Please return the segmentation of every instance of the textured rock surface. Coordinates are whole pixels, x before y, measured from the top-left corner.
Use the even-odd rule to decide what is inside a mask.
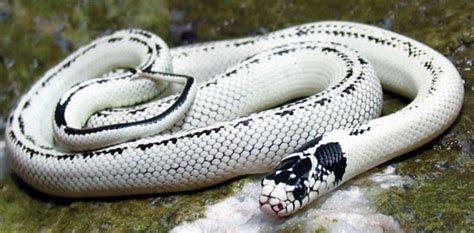
[[[465,80],[466,98],[461,116],[449,130],[437,139],[420,149],[390,162],[399,174],[409,178],[413,181],[401,187],[393,187],[386,191],[370,197],[377,205],[379,211],[398,220],[402,228],[408,231],[474,231],[474,157],[473,153],[474,129],[474,67],[474,3],[468,0],[438,1],[365,1],[361,3],[346,1],[260,1],[256,2],[247,0],[211,2],[199,1],[107,1],[107,4],[90,1],[79,4],[48,1],[35,2],[21,1],[0,1],[0,117],[4,119],[15,102],[37,77],[76,48],[92,39],[117,29],[135,27],[147,29],[161,35],[171,46],[196,42],[259,34],[292,25],[321,20],[348,20],[376,25],[412,37],[440,51],[454,63]],[[178,224],[202,216],[206,206],[234,193],[242,187],[246,179],[230,182],[202,191],[183,194],[100,200],[68,200],[45,196],[32,190],[14,175],[9,175],[0,182],[0,232],[21,231],[81,232],[128,231],[146,232],[166,231]],[[387,94],[384,112],[389,113],[402,106],[408,101]],[[279,230],[287,232],[298,232],[302,230],[297,224]],[[356,185],[365,186],[372,182],[363,175]]]

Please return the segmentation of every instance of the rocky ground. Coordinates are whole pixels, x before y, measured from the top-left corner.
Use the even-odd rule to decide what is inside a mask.
[[[446,56],[455,64],[465,81],[465,98],[463,110],[460,117],[450,129],[428,145],[377,168],[342,187],[340,191],[351,191],[355,186],[367,191],[374,184],[372,177],[389,165],[395,167],[395,173],[409,181],[366,196],[380,214],[394,219],[402,229],[411,232],[426,232],[439,231],[474,232],[474,158],[472,145],[474,140],[474,71],[474,3],[468,0],[438,1],[364,1],[360,4],[353,1],[249,1],[107,1],[107,4],[89,0],[78,4],[65,1],[0,1],[0,130],[4,129],[4,121],[15,102],[42,73],[80,46],[97,37],[122,28],[143,28],[159,34],[172,46],[212,40],[260,34],[300,23],[324,20],[345,20],[367,23],[391,30],[416,39],[432,47]],[[0,182],[0,232],[62,232],[66,231],[85,232],[125,231],[148,232],[165,232],[183,223],[207,216],[206,208],[228,197],[239,194],[253,178],[241,178],[204,190],[182,194],[106,199],[78,200],[60,199],[44,195],[33,190],[14,175],[6,172],[5,161],[0,159],[0,174],[5,174]],[[389,113],[405,105],[408,101],[387,93],[385,97],[384,114]],[[279,225],[271,230],[286,232],[298,232],[308,229],[296,221],[287,221],[294,224]],[[3,134],[0,134],[0,158],[4,158]],[[335,230],[323,224],[316,231]]]

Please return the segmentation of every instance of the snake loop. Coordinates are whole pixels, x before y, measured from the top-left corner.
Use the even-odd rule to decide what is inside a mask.
[[[174,192],[203,188],[240,175],[273,171],[262,181],[262,193],[259,200],[262,211],[275,216],[289,215],[351,178],[375,166],[423,145],[438,136],[454,122],[462,106],[464,91],[462,78],[449,60],[425,45],[401,35],[371,26],[347,22],[317,22],[288,28],[260,36],[179,47],[168,50],[163,41],[151,33],[136,29],[120,31],[96,40],[78,50],[43,75],[20,100],[7,121],[6,138],[8,157],[15,172],[31,186],[51,195],[74,197],[108,196]],[[378,118],[382,108],[382,88],[414,100],[396,113]],[[114,72],[106,78],[94,79],[119,67],[131,67],[142,71],[142,76],[159,74],[169,81],[131,78],[138,72]],[[170,79],[186,82],[184,86],[170,83]],[[149,121],[160,124],[152,126]]]

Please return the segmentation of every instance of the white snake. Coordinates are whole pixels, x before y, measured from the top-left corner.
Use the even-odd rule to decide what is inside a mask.
[[[455,68],[447,59],[429,47],[401,35],[371,26],[345,22],[319,22],[292,27],[261,36],[180,47],[168,50],[165,44],[153,34],[139,30],[124,30],[99,39],[79,49],[45,74],[21,99],[7,122],[6,137],[9,159],[15,172],[30,185],[48,194],[71,197],[107,196],[184,191],[206,187],[239,175],[268,172],[278,164],[274,171],[262,181],[262,193],[259,201],[262,210],[276,216],[284,216],[292,213],[347,180],[375,166],[427,143],[448,128],[459,114],[463,100],[463,82]],[[382,97],[379,81],[373,77],[376,72],[384,88],[414,100],[400,111],[374,120],[381,113]],[[133,68],[116,70],[103,79],[87,81],[119,67]],[[182,93],[157,100],[157,96],[180,89]],[[168,81],[186,83],[184,90],[180,85],[169,85]],[[265,110],[284,103],[288,104],[269,110]],[[108,108],[137,105],[129,108]]]

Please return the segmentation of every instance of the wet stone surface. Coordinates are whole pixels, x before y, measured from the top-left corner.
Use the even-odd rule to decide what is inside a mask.
[[[401,187],[393,187],[381,194],[371,197],[381,213],[394,217],[407,232],[454,231],[474,231],[474,159],[473,151],[474,131],[474,71],[474,2],[467,0],[449,1],[366,1],[359,3],[348,1],[302,1],[286,2],[262,1],[256,2],[247,0],[210,2],[204,1],[109,1],[105,4],[92,1],[77,4],[64,1],[33,2],[21,0],[0,2],[0,117],[5,119],[17,100],[39,76],[75,49],[95,38],[118,29],[135,27],[150,30],[160,35],[172,46],[212,40],[255,35],[301,23],[325,20],[345,20],[367,23],[391,30],[419,40],[445,55],[455,64],[465,81],[465,100],[461,115],[454,125],[437,139],[415,151],[389,162],[395,166],[398,174],[408,177],[413,181]],[[238,179],[203,191],[181,194],[112,199],[75,200],[61,199],[43,195],[33,190],[14,175],[8,175],[0,184],[0,232],[22,231],[29,232],[45,231],[54,232],[72,231],[79,232],[129,231],[140,232],[164,232],[183,222],[200,217],[206,206],[234,193],[246,183],[246,179]],[[385,94],[384,114],[392,112],[408,102],[393,95]],[[296,225],[279,230],[283,232],[298,232],[302,229]]]

